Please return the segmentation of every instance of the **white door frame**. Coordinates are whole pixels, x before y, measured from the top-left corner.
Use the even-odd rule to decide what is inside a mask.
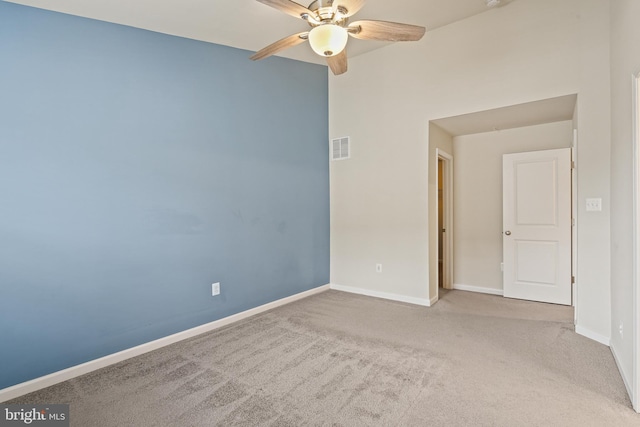
[[[640,360],[640,310],[640,202],[640,71],[633,78],[634,101],[633,106],[633,207],[633,311],[633,322],[634,326],[633,347],[633,366],[632,370],[633,374],[632,394],[631,398],[634,409],[640,413]]]
[[[439,176],[439,160],[443,160],[443,194],[444,204],[443,209],[444,213],[443,222],[443,226],[445,230],[443,237],[443,289],[453,289],[453,194],[453,156],[439,148],[436,148],[436,177]],[[437,209],[437,214],[436,224],[439,224],[439,213]]]
[[[572,251],[572,305],[574,308],[574,326],[577,325],[577,295],[578,291],[577,284],[578,279],[577,274],[578,270],[577,268],[578,258],[577,254],[578,248],[577,240],[578,202],[577,193],[578,189],[577,170],[578,130],[574,127],[571,155],[572,164],[571,175],[571,205],[572,225],[571,229],[572,237],[571,239]]]

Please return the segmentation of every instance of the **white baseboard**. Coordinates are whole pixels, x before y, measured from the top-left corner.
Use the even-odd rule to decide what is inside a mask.
[[[578,334],[586,337],[607,346],[610,346],[610,338],[596,333],[578,325],[575,325],[575,332]]]
[[[431,300],[427,299],[413,297],[377,291],[334,284],[330,284],[330,288],[336,290],[351,293],[374,297],[408,303],[430,307],[432,304]],[[434,297],[433,303],[437,302],[437,297]]]
[[[488,294],[502,296],[504,295],[503,290],[499,289],[482,287],[475,286],[462,284],[453,284],[453,290],[459,290],[472,292]]]
[[[628,394],[632,403],[634,400],[632,385],[632,381],[627,377],[626,373],[622,367],[618,358],[614,343],[612,342],[610,346],[610,349],[612,353],[617,366],[622,378]]]
[[[79,376],[108,366],[119,362],[160,348],[219,328],[269,310],[310,296],[331,289],[328,284],[275,301],[196,327],[118,352],[35,379],[0,390],[0,402],[4,402],[15,398]]]

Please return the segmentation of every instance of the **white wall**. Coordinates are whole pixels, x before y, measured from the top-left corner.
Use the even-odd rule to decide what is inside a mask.
[[[577,120],[579,137],[577,163],[578,199],[577,223],[578,227],[577,296],[576,331],[608,344],[611,329],[610,296],[610,100],[610,41],[609,0],[582,0],[576,16],[580,22],[578,36],[580,41],[577,53],[579,91]],[[586,197],[603,199],[603,212],[585,212]]]
[[[632,76],[640,71],[640,27],[637,22],[640,17],[640,3],[636,0],[614,0],[611,7],[611,85],[612,89],[611,174],[611,208],[612,212],[611,231],[611,264],[612,322],[611,347],[615,355],[623,377],[629,389],[635,389],[632,396],[637,410],[639,406],[637,377],[634,386],[634,334],[638,334],[638,325],[634,325],[633,304],[634,297],[633,286],[633,237],[631,231],[633,227],[633,108],[633,97]],[[621,324],[623,325],[623,335],[618,331]]]
[[[573,136],[573,125],[571,120],[541,125],[455,137],[453,142],[455,163],[454,176],[454,280],[455,286],[475,287],[493,289],[501,292],[503,288],[503,278],[500,266],[502,259],[502,158],[503,154],[571,147]]]
[[[428,190],[429,158],[429,120],[577,93],[580,138],[578,187],[580,200],[578,277],[580,289],[577,317],[580,332],[607,341],[610,334],[609,167],[610,126],[609,59],[609,0],[519,0],[462,21],[428,32],[421,42],[396,44],[350,59],[349,73],[330,77],[330,137],[350,135],[354,143],[353,159],[331,166],[331,282],[420,298],[433,297],[435,285],[429,278]],[[603,197],[603,212],[585,214],[585,197]],[[374,267],[377,262],[384,264],[384,272],[376,275]]]

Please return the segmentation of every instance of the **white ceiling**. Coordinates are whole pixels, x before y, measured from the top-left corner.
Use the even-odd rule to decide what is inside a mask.
[[[292,17],[254,0],[6,0],[16,3],[149,30],[248,50],[255,51],[286,36],[306,30],[308,26],[304,21]],[[368,0],[362,10],[356,15],[355,19],[372,19],[393,21],[425,26],[428,31],[488,10],[485,0]],[[324,63],[323,59],[313,53],[307,44],[302,44],[282,52],[279,56],[309,62]],[[348,52],[351,57],[388,45],[382,42],[364,41],[350,38]],[[513,0],[502,0],[505,5]],[[304,0],[298,2],[307,6]]]

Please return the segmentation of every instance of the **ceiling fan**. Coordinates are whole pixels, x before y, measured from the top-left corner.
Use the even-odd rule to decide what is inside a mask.
[[[262,3],[295,17],[305,20],[311,26],[310,30],[286,37],[256,52],[250,59],[255,60],[261,60],[285,49],[295,46],[308,40],[315,53],[326,58],[328,64],[335,76],[347,72],[347,57],[345,49],[349,35],[358,39],[384,41],[415,41],[420,40],[426,31],[424,27],[393,22],[372,20],[363,20],[349,23],[349,18],[358,12],[364,5],[364,0],[315,0],[307,8],[291,0],[256,0]]]

